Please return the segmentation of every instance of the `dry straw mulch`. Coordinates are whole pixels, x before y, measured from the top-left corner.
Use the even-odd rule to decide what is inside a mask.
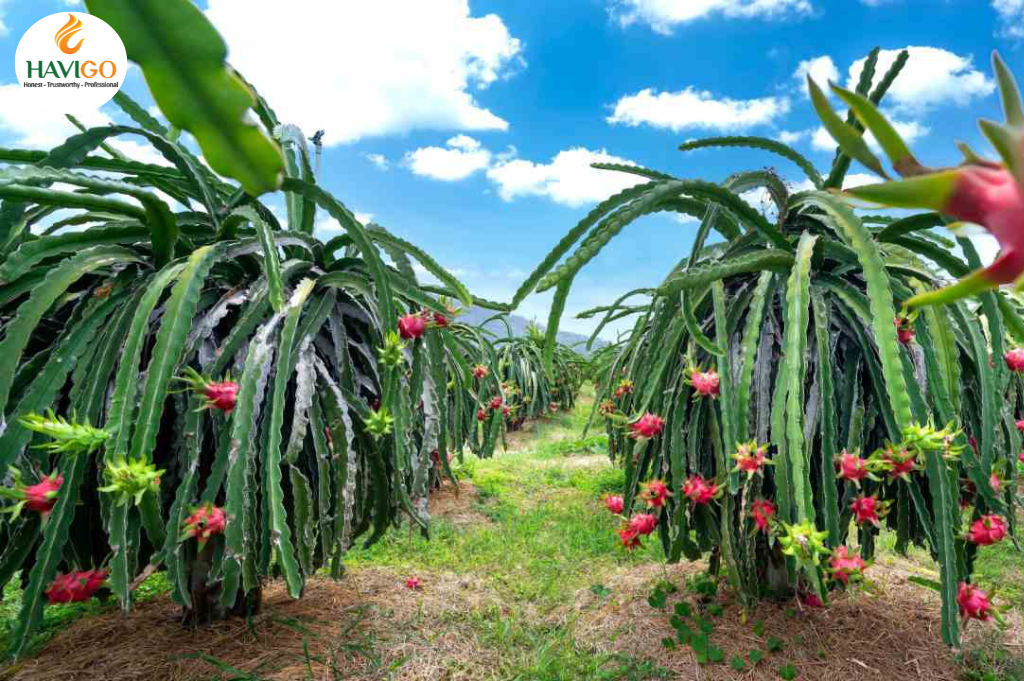
[[[404,576],[382,569],[362,569],[337,583],[325,578],[311,581],[302,600],[290,600],[279,582],[266,588],[263,611],[250,624],[239,618],[196,630],[181,627],[180,609],[165,598],[142,604],[126,617],[118,612],[78,621],[51,641],[37,658],[25,661],[0,676],[14,681],[205,681],[230,675],[194,655],[202,652],[234,667],[272,681],[308,680],[310,668],[314,679],[363,681],[392,678],[414,681],[487,678],[496,661],[494,652],[479,644],[469,629],[463,614],[473,610],[498,606],[478,580],[450,574],[420,575],[424,587],[414,593],[404,586]],[[396,663],[400,668],[389,678],[387,668]],[[312,665],[307,666],[304,644],[308,645]]]
[[[941,602],[937,593],[907,581],[908,576],[922,571],[906,562],[888,566],[874,565],[869,572],[875,589],[833,595],[828,608],[807,608],[791,603],[763,603],[742,622],[740,608],[726,603],[724,614],[716,618],[711,642],[725,651],[725,664],[699,666],[686,645],[667,651],[660,641],[676,634],[669,622],[673,604],[683,595],[672,596],[665,611],[656,611],[645,601],[653,586],[665,576],[660,566],[651,565],[632,569],[604,582],[612,594],[605,602],[588,591],[581,591],[577,599],[577,640],[610,651],[617,651],[655,660],[662,666],[677,673],[678,679],[778,681],[778,668],[790,662],[798,669],[800,681],[841,681],[877,679],[937,681],[960,681],[953,653],[941,643],[939,615]],[[743,657],[752,649],[765,650],[764,640],[755,636],[753,622],[764,622],[764,637],[774,636],[786,641],[784,650],[769,655],[754,668],[740,674],[727,665],[734,654]],[[999,643],[1024,653],[1024,630],[1019,615],[1014,614]],[[974,623],[965,634],[965,646],[991,645],[991,626]],[[703,567],[691,564],[668,567],[669,579],[678,585]]]

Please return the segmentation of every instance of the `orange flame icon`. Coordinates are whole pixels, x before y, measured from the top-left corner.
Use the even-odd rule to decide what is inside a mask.
[[[61,51],[66,54],[74,54],[81,48],[84,38],[80,38],[77,44],[73,47],[70,46],[70,41],[83,27],[82,21],[69,12],[69,20],[56,34],[54,40]]]

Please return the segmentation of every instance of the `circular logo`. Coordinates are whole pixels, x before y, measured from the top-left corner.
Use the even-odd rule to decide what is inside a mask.
[[[123,43],[115,31],[103,20],[89,14],[74,12],[49,15],[35,23],[22,37],[15,54],[15,69],[24,96],[47,110],[62,113],[74,113],[97,109],[111,99],[120,88],[127,71],[127,58]]]

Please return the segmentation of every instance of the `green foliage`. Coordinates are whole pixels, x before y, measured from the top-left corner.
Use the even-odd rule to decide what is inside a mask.
[[[44,619],[45,592],[59,572],[102,566],[122,608],[132,607],[134,579],[144,570],[163,570],[173,599],[197,620],[246,610],[265,580],[282,573],[292,596],[301,595],[306,580],[326,565],[340,577],[343,559],[361,536],[372,544],[406,515],[425,528],[427,487],[441,475],[453,477],[447,457],[467,444],[487,455],[501,435],[501,419],[478,429],[470,365],[498,366],[492,344],[478,330],[458,323],[445,300],[476,300],[423,251],[377,226],[367,230],[306,171],[305,137],[295,128],[282,135],[294,165],[284,186],[293,207],[284,223],[253,195],[279,186],[282,155],[273,140],[276,117],[223,62],[223,43],[191,2],[93,2],[88,5],[127,37],[129,56],[139,62],[161,109],[176,127],[192,131],[212,169],[122,93],[115,100],[140,125],[87,129],[45,154],[6,149],[0,176],[0,410],[7,427],[0,432],[0,467],[58,472],[65,478],[45,524],[32,512],[0,526],[0,541],[11,546],[0,563],[0,587],[20,571],[25,577],[21,611],[9,642],[13,654],[23,654]],[[139,136],[173,165],[154,166],[103,155],[107,140],[122,135]],[[226,510],[226,527],[202,546],[182,531],[185,519],[201,502]],[[377,359],[406,312],[432,319],[427,334]],[[318,208],[339,220],[346,233],[329,247],[309,234]],[[414,276],[410,259],[418,260],[443,283],[427,291]],[[230,411],[206,391],[230,384]],[[575,377],[557,398],[569,405],[580,382]],[[243,121],[250,106],[257,106],[262,127]],[[214,171],[241,180],[243,192]],[[435,315],[448,315],[450,324],[434,323]]]
[[[564,240],[535,275],[541,287],[564,286],[601,248],[642,214],[676,210],[681,200],[703,217],[691,250],[663,280],[586,313],[602,321],[635,319],[631,333],[597,355],[592,363],[600,386],[594,420],[605,417],[610,451],[625,468],[627,509],[647,479],[666,479],[672,494],[659,517],[659,536],[669,560],[694,559],[718,546],[711,562],[748,603],[763,594],[780,569],[791,593],[803,589],[823,594],[831,586],[820,555],[857,537],[864,559],[871,558],[878,528],[853,522],[850,506],[859,493],[874,496],[894,509],[881,522],[897,533],[901,551],[914,544],[926,548],[941,567],[944,639],[953,645],[959,637],[955,589],[973,571],[975,550],[964,543],[960,502],[971,503],[975,516],[993,512],[1012,520],[1016,493],[1006,484],[998,494],[989,483],[991,470],[1012,470],[1021,444],[1011,416],[999,412],[999,395],[1007,384],[1014,409],[1024,398],[1018,379],[1009,380],[999,362],[989,367],[989,352],[999,356],[1007,329],[1021,331],[1020,310],[1004,290],[986,294],[982,319],[960,302],[936,307],[908,322],[917,337],[906,346],[897,338],[896,313],[915,294],[976,268],[968,243],[961,258],[935,228],[945,224],[932,213],[895,220],[861,216],[832,194],[813,191],[790,195],[785,183],[770,171],[738,173],[721,185],[681,180],[657,171],[618,168],[650,180],[597,206],[566,238],[583,242],[573,254]],[[909,442],[929,423],[952,424],[949,443],[939,450],[917,452],[915,469],[905,476],[892,475],[884,463],[879,475],[857,486],[837,475],[835,459],[845,450],[882,462],[887,449]],[[871,54],[856,92],[847,96],[867,122],[906,61],[902,57],[872,87],[877,53]],[[747,479],[731,472],[736,446],[751,439],[769,444],[772,463]],[[805,529],[800,535],[820,540],[813,556],[794,550],[786,566],[775,563],[781,524]],[[664,434],[644,443],[631,440],[621,421],[647,412],[665,418]],[[725,492],[717,502],[697,506],[683,495],[683,485],[694,474],[718,483]],[[755,531],[750,512],[755,499],[771,499],[779,509],[770,533]],[[688,371],[716,369],[721,391],[715,400],[695,393]],[[772,151],[802,166],[799,155],[757,140],[719,138],[682,147],[746,145]],[[761,216],[735,194],[761,186],[773,205]],[[862,144],[863,129],[853,112],[844,121],[834,114],[836,127]],[[840,184],[850,159],[840,152],[824,186]],[[886,138],[889,150],[907,159],[899,140]],[[626,305],[625,299],[641,292],[650,297],[645,303]],[[860,155],[859,146],[851,141],[843,150]],[[965,445],[970,437],[978,442],[978,454]],[[708,246],[710,232],[718,233],[718,242]]]

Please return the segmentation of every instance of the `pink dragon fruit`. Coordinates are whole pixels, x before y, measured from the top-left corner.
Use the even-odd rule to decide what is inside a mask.
[[[719,496],[722,490],[718,484],[706,481],[701,475],[692,475],[683,486],[683,493],[695,506],[706,504]]]
[[[961,616],[965,619],[976,619],[982,621],[989,620],[994,610],[989,595],[976,586],[962,582],[959,586],[957,600]]]
[[[880,527],[880,516],[884,515],[885,511],[886,502],[880,502],[876,496],[871,496],[859,495],[852,503],[850,507],[858,524],[865,522],[869,522],[877,527]]]
[[[638,440],[646,440],[660,435],[663,431],[665,422],[663,418],[654,414],[648,412],[643,415],[635,422],[630,424],[631,436]]]
[[[57,575],[45,593],[50,604],[63,604],[75,602],[81,602],[89,600],[98,589],[102,587],[107,577],[107,571],[100,569],[81,571]]]
[[[489,374],[489,370],[487,366],[480,364],[474,366],[472,371],[474,378],[479,379],[486,378]]]
[[[624,500],[622,496],[616,495],[606,495],[604,498],[604,503],[607,509],[612,513],[617,515],[622,513],[624,508]]]
[[[1002,518],[993,514],[989,514],[982,517],[975,521],[971,526],[966,538],[969,541],[980,546],[986,546],[994,544],[1002,540],[1007,536],[1008,528],[1006,521]]]
[[[854,482],[858,487],[860,482],[869,475],[868,464],[867,460],[844,450],[840,455],[839,464],[839,477]]]
[[[48,476],[43,476],[40,482],[33,485],[25,486],[22,490],[24,497],[25,508],[45,516],[51,511],[57,500],[59,491],[64,481],[63,475],[57,474],[52,474]]]
[[[416,339],[424,335],[427,329],[427,322],[422,315],[416,314],[408,314],[399,318],[398,323],[399,336],[404,339],[411,340]]]
[[[1004,360],[1007,366],[1012,372],[1019,373],[1024,372],[1024,348],[1020,347],[1016,347],[1007,351],[1004,355]]]
[[[851,555],[846,546],[840,546],[835,549],[829,563],[831,572],[834,579],[845,585],[848,584],[851,578],[856,579],[861,578],[864,569],[868,566],[860,556],[855,554]]]
[[[630,530],[635,532],[639,535],[649,535],[656,527],[658,522],[656,517],[651,514],[636,514],[629,520],[628,527]]]
[[[645,487],[640,496],[647,504],[650,507],[663,507],[668,497],[673,496],[667,485],[662,480],[651,480]]]
[[[696,392],[695,397],[709,397],[713,399],[717,397],[720,392],[720,378],[716,371],[712,369],[704,373],[698,369],[691,369],[689,375],[689,382]]]
[[[902,344],[909,345],[915,340],[915,333],[913,329],[911,320],[907,318],[897,316],[894,320],[894,324],[896,328],[898,341]]]
[[[184,521],[184,533],[183,538],[192,537],[197,539],[201,549],[213,535],[222,534],[226,526],[226,515],[222,508],[207,503],[196,509],[194,513]]]
[[[637,532],[627,527],[623,527],[618,533],[622,546],[628,550],[632,550],[641,545],[641,541]]]

